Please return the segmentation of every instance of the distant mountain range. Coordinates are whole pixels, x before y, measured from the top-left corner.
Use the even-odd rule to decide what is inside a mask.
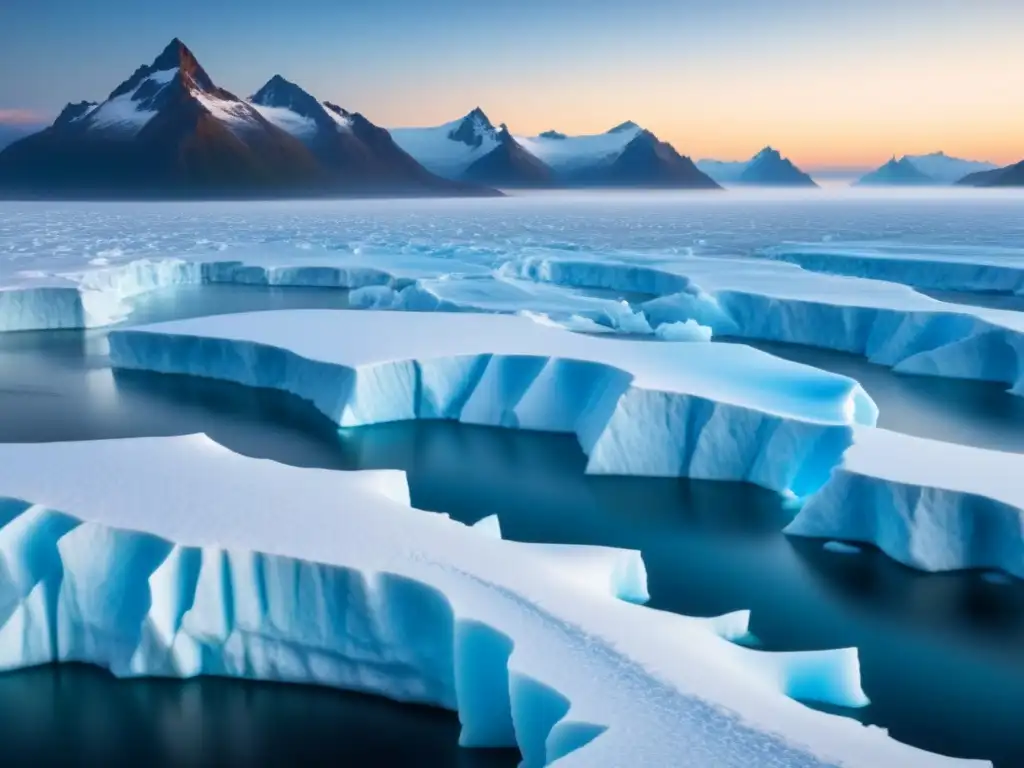
[[[353,195],[482,195],[499,193],[488,188],[446,180],[428,171],[393,142],[390,134],[361,115],[317,99],[283,78],[274,77],[248,102],[217,86],[182,41],[174,39],[151,64],[140,67],[101,103],[83,102],[68,105],[50,127],[14,142],[0,153],[0,193],[7,196],[110,197],[246,197]]]
[[[449,178],[503,187],[629,187],[713,189],[720,186],[669,144],[632,122],[625,122],[602,134],[571,136],[551,130],[532,137],[512,135],[504,124],[495,126],[481,109],[476,108],[461,119],[433,127],[391,129],[392,136],[399,145],[434,173]]]
[[[959,180],[958,184],[967,186],[986,187],[1009,187],[1024,186],[1024,160],[1015,164],[1001,168],[973,173]]]
[[[552,129],[535,136],[514,135],[504,124],[495,125],[479,107],[456,121],[429,128],[381,128],[362,115],[318,98],[278,75],[245,100],[216,85],[186,45],[175,38],[150,65],[141,66],[103,101],[68,104],[51,126],[0,125],[0,197],[181,198],[379,195],[498,195],[497,188],[603,187],[713,189],[722,184],[814,187],[814,179],[769,146],[746,162],[692,161],[648,130],[628,120],[601,134],[572,136]],[[911,185],[958,184],[978,186],[1024,185],[1024,162],[1004,168],[936,153],[892,159],[856,182],[863,185]]]
[[[877,169],[863,176],[857,181],[857,185],[872,186],[922,186],[951,185],[971,174],[993,170],[997,166],[987,162],[967,160],[951,157],[940,151],[923,155],[906,155],[898,159],[894,157]]]
[[[817,187],[816,183],[811,176],[801,170],[781,153],[769,146],[764,148],[748,161],[722,161],[707,159],[697,161],[697,167],[716,181],[723,184],[738,184],[760,186],[782,186]]]

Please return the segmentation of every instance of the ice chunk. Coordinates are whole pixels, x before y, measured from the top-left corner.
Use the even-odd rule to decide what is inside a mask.
[[[93,662],[124,676],[211,674],[327,685],[458,710],[466,746],[519,746],[527,766],[675,765],[692,759],[698,765],[857,766],[897,765],[908,768],[981,765],[921,752],[851,720],[814,711],[793,700],[817,698],[833,704],[862,702],[855,652],[772,654],[742,648],[721,637],[723,625],[735,630],[742,621],[704,620],[655,611],[616,599],[549,565],[550,550],[502,541],[444,517],[415,510],[399,500],[400,472],[343,472],[298,468],[237,455],[201,435],[183,437],[0,446],[0,658],[7,668],[63,660]]]
[[[828,483],[809,499],[786,530],[788,534],[871,543],[903,564],[930,572],[974,568],[997,569],[1024,579],[1024,487],[1020,480],[1024,471],[1024,456],[918,438],[878,429],[856,427],[854,441]]]
[[[286,391],[308,400],[330,419],[345,427],[418,418],[444,418],[475,424],[576,434],[588,458],[587,472],[744,480],[801,497],[819,488],[849,443],[852,423],[874,424],[878,410],[856,382],[738,345],[614,341],[565,332],[516,316],[336,311],[287,311],[202,318],[114,332],[109,339],[114,366],[204,376]]]

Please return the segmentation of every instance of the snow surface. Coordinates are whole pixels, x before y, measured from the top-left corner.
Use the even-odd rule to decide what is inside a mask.
[[[422,128],[397,128],[389,129],[390,134],[399,147],[409,154],[433,173],[448,178],[456,178],[462,175],[470,165],[495,149],[499,144],[496,131],[478,119],[474,126],[476,134],[481,140],[479,146],[474,146],[450,137],[458,129],[467,117],[438,126]]]
[[[209,377],[286,391],[308,400],[331,420],[344,427],[411,419],[454,419],[467,423],[575,434],[588,458],[587,471],[593,473],[745,480],[800,498],[820,488],[850,441],[852,423],[874,424],[878,410],[856,381],[786,361],[747,347],[690,342],[656,344],[583,336],[508,315],[300,310],[198,318],[112,332],[109,338],[113,366]]]
[[[854,650],[774,654],[743,648],[727,640],[746,630],[746,613],[702,620],[651,610],[619,599],[611,571],[630,574],[623,586],[635,589],[642,570],[635,552],[512,544],[498,539],[494,524],[475,528],[410,508],[403,474],[391,471],[350,473],[298,468],[237,455],[201,435],[183,437],[0,446],[0,556],[6,577],[0,584],[0,663],[7,669],[58,661],[91,661],[121,676],[154,675],[181,677],[209,674],[321,684],[455,709],[462,723],[461,745],[478,747],[519,746],[525,768],[679,764],[680,759],[711,768],[899,765],[904,768],[984,764],[935,756],[900,744],[880,730],[812,710],[789,697],[853,706],[865,704]]]
[[[905,286],[881,281],[816,273],[776,260],[735,258],[674,257],[659,263],[650,259],[616,262],[555,258],[514,260],[503,267],[502,274],[566,286],[611,289],[659,296],[639,305],[653,329],[665,323],[693,320],[720,335],[801,344],[859,354],[899,372],[1007,383],[1014,394],[1024,394],[1024,313],[951,304],[931,299]]]
[[[892,281],[925,289],[959,291],[1016,293],[1024,296],[1024,249],[1007,247],[934,246],[831,242],[827,243],[791,243],[765,249],[764,256],[797,264],[806,269],[828,273]]]
[[[249,106],[257,112],[265,119],[272,124],[297,138],[306,139],[313,135],[317,132],[317,124],[313,119],[305,117],[285,107],[275,107],[265,106],[249,102]]]
[[[911,567],[931,571],[977,568],[998,569],[1024,579],[1024,456],[919,438],[879,429],[858,427],[854,431],[855,438],[829,482],[808,500],[785,533],[820,538],[837,538],[874,544],[891,557]]]
[[[643,130],[638,126],[631,126],[621,130],[593,135],[568,136],[561,138],[515,136],[515,140],[529,152],[559,172],[571,171],[601,162],[614,160]]]
[[[214,118],[226,124],[230,129],[234,131],[251,129],[256,123],[257,112],[254,106],[236,99],[222,99],[198,89],[192,89],[191,94]]]
[[[179,72],[178,67],[168,70],[155,72],[139,84],[134,91],[108,100],[80,116],[77,120],[88,120],[89,128],[101,130],[113,129],[128,135],[133,135],[143,128],[158,112],[141,108],[135,97],[139,90],[151,83],[161,86],[169,84]]]

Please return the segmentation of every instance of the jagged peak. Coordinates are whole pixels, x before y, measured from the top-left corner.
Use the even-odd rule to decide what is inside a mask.
[[[568,139],[567,135],[558,131],[554,130],[548,130],[539,134],[539,138],[543,138],[561,140]]]
[[[177,36],[169,43],[150,65],[145,65],[137,68],[131,77],[124,82],[110,94],[109,100],[128,94],[135,94],[137,89],[155,73],[176,72],[175,78],[180,84],[206,91],[214,90],[216,87],[193,53]],[[149,98],[152,94],[145,94],[140,98]]]
[[[631,120],[626,121],[621,123],[608,130],[607,133],[619,133],[634,130],[640,130],[640,126]]]
[[[330,101],[323,101],[323,106],[329,110],[343,117],[350,118],[359,114],[351,112]]]
[[[448,134],[449,138],[472,147],[479,147],[483,142],[484,135],[489,133],[495,134],[497,130],[480,107],[476,107],[455,124]]]
[[[83,117],[99,104],[95,102],[87,101],[82,101],[77,103],[68,103],[62,110],[56,119],[53,124],[55,127],[69,124]]]
[[[756,154],[753,159],[755,161],[767,159],[778,160],[782,160],[783,158],[781,153],[770,145],[767,145]]]
[[[320,103],[309,93],[293,82],[288,80],[279,74],[275,74],[272,78],[259,89],[249,100],[254,103],[263,106],[288,108],[304,114],[310,111],[320,109]]]
[[[478,122],[488,127],[494,127],[487,115],[478,105],[463,118],[464,121],[468,120],[469,121]]]

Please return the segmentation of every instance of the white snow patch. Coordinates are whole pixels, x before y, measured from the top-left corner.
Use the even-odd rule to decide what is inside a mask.
[[[316,133],[317,125],[314,120],[300,115],[287,108],[263,106],[250,102],[249,106],[257,112],[270,123],[296,137],[302,139],[308,138]]]
[[[556,139],[539,136],[532,137],[516,136],[515,140],[529,152],[556,170],[563,171],[570,171],[581,167],[614,160],[642,130],[637,126],[619,131],[591,135],[571,136]]]

